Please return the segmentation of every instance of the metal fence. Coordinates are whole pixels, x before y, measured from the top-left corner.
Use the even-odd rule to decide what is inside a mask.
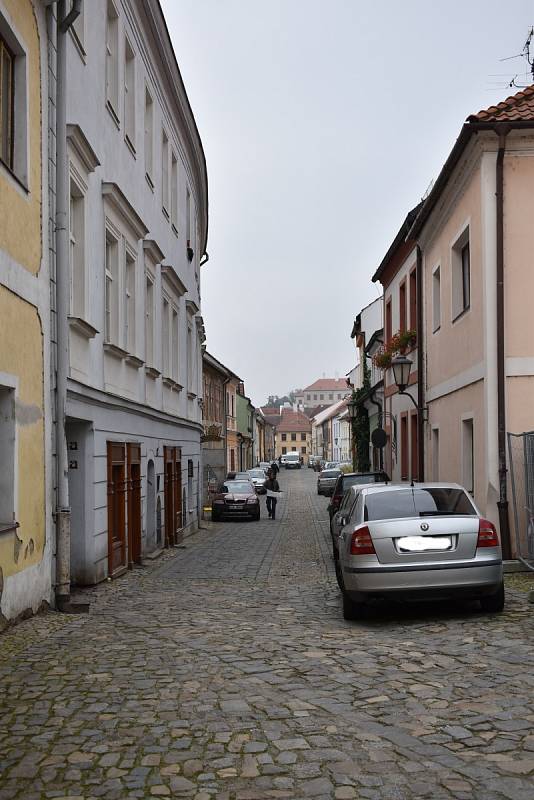
[[[518,556],[534,571],[534,431],[519,434],[508,433],[509,466],[510,474],[516,543]]]

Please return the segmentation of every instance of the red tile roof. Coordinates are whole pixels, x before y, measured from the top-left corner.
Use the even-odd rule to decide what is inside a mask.
[[[534,120],[534,84],[524,89],[509,97],[495,106],[491,106],[488,108],[468,117],[467,122],[491,122],[529,120]]]
[[[291,409],[283,409],[280,421],[277,426],[277,432],[311,432],[311,421],[303,412],[290,410]]]
[[[339,391],[348,390],[347,382],[345,378],[340,379],[325,378],[315,381],[314,383],[302,390],[302,392],[317,391],[331,391],[335,390]]]

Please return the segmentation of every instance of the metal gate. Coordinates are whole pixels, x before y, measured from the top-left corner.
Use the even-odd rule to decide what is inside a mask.
[[[518,434],[508,433],[509,464],[514,514],[514,522],[517,552],[519,558],[534,572],[534,431]]]

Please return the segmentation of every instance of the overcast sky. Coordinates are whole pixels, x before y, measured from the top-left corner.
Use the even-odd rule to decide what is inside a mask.
[[[207,156],[210,212],[208,240],[209,261],[201,274],[202,302],[209,351],[242,377],[253,403],[260,406],[270,394],[305,386],[322,376],[344,376],[354,364],[351,324],[359,309],[380,294],[369,278],[387,250],[408,210],[416,204],[439,172],[467,116],[510,95],[506,80],[526,70],[523,59],[498,63],[500,59],[520,52],[534,18],[534,0],[406,0],[363,3],[358,0],[162,0],[176,54]]]

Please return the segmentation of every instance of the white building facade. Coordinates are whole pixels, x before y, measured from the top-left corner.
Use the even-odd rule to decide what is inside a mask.
[[[175,543],[197,526],[201,504],[202,354],[204,331],[200,310],[200,265],[207,241],[207,175],[202,146],[158,0],[95,0],[86,4],[69,37],[67,114],[70,179],[70,263],[71,279],[67,429],[71,522],[71,576],[73,583],[90,584],[121,573],[148,552]]]

